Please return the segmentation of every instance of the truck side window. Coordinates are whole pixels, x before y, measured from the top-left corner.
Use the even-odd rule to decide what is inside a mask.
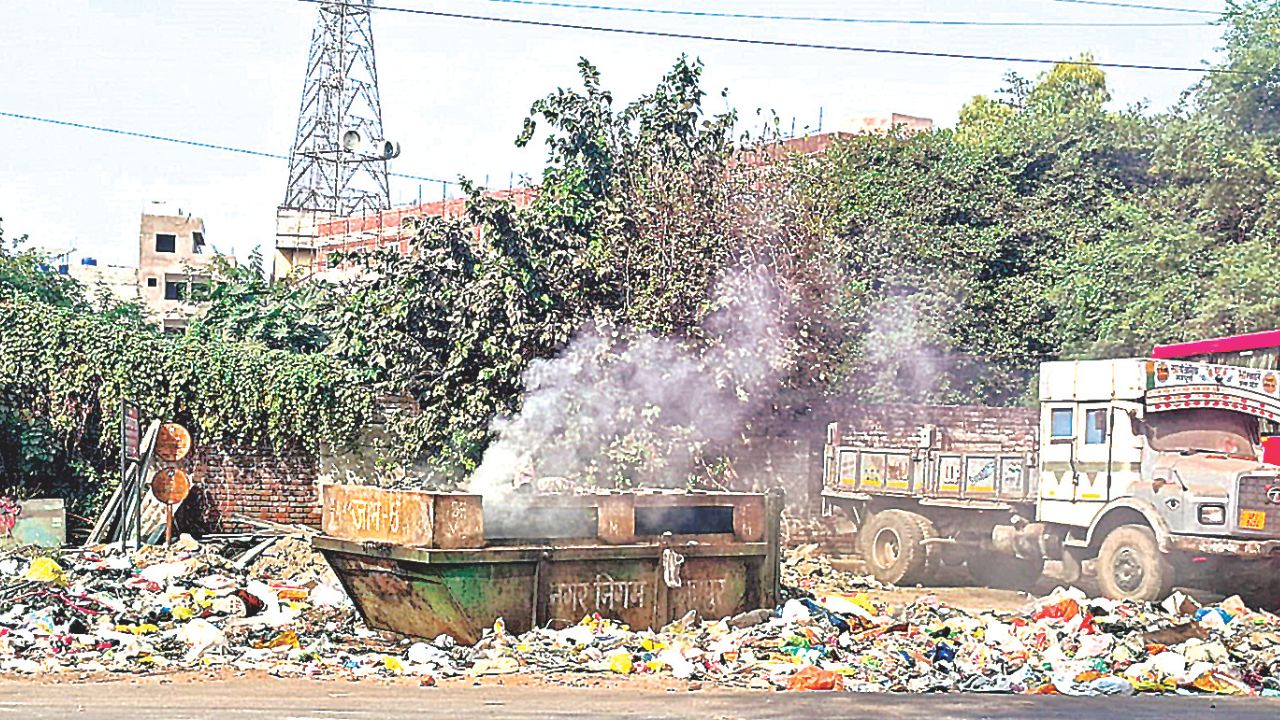
[[[1086,415],[1085,444],[1105,444],[1107,436],[1107,409],[1093,409],[1086,411]]]
[[[1051,410],[1051,433],[1052,437],[1071,437],[1073,434],[1072,422],[1073,412],[1073,408],[1057,408]]]

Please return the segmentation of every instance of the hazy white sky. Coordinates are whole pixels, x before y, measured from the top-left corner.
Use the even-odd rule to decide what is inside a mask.
[[[828,130],[854,115],[894,111],[952,123],[960,106],[974,94],[993,91],[1009,68],[1035,75],[1042,66],[735,45],[701,41],[611,35],[379,12],[374,23],[386,131],[404,147],[393,171],[448,179],[462,175],[505,187],[511,174],[537,173],[544,155],[540,142],[522,151],[512,144],[532,100],[575,81],[579,55],[597,63],[620,104],[650,88],[681,51],[705,60],[712,108],[719,107],[721,88],[747,121],[762,107],[802,126],[816,124],[820,107]],[[288,0],[0,0],[0,110],[285,154],[291,143],[316,5]],[[138,216],[147,201],[170,201],[205,218],[210,241],[220,250],[244,255],[255,246],[271,248],[275,210],[284,193],[286,163],[0,117],[0,212],[7,234],[29,234],[44,247],[71,248],[111,263],[135,264]],[[960,53],[1059,58],[1091,50],[1101,61],[1196,66],[1214,57],[1221,29],[1213,26],[1118,28],[899,26],[680,17],[515,5],[484,0],[380,0],[382,5],[701,34]],[[914,19],[1157,22],[1201,22],[1212,16],[1104,7],[1047,0],[769,1],[765,0],[562,0],[568,3],[797,15]],[[1155,109],[1167,108],[1198,76],[1189,73],[1108,70],[1117,104],[1146,101]],[[1154,0],[1147,3],[1219,11],[1220,0]],[[394,200],[417,199],[419,183],[393,179]],[[440,197],[439,185],[420,189],[427,198]]]

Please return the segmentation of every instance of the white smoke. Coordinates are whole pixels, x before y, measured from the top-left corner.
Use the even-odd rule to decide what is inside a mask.
[[[685,341],[599,324],[583,328],[557,357],[532,362],[524,375],[525,395],[518,415],[496,419],[492,427],[496,437],[469,482],[469,490],[486,496],[486,507],[534,478],[559,477],[576,486],[683,486],[708,456],[740,438],[752,415],[767,407],[794,359],[794,344],[784,331],[786,308],[768,271],[758,269],[729,275],[718,284],[712,313]]]

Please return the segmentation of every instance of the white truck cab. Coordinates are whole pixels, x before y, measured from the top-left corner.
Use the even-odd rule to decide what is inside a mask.
[[[883,580],[921,582],[938,563],[964,562],[978,579],[988,584],[1024,585],[1039,575],[1045,559],[1061,559],[1072,576],[1091,560],[1101,589],[1112,597],[1153,600],[1164,598],[1176,580],[1222,572],[1225,565],[1237,580],[1243,573],[1274,580],[1280,556],[1280,468],[1262,463],[1259,431],[1262,420],[1280,421],[1280,372],[1180,361],[1128,358],[1124,359],[1049,362],[1041,365],[1038,452],[1034,458],[1005,457],[997,454],[950,455],[926,444],[913,448],[864,448],[843,445],[838,423],[829,427],[823,497],[828,504],[847,509],[859,524],[859,547],[871,571]]]

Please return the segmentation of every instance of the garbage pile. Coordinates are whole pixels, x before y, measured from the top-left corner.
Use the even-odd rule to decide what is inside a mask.
[[[360,646],[362,653],[378,646],[380,637],[361,626],[349,601],[322,557],[312,552],[304,537],[272,537],[245,552],[228,553],[229,548],[216,544],[200,544],[185,535],[171,549],[149,546],[132,553],[110,546],[70,550],[59,553],[29,549],[0,556],[0,672],[31,673],[65,671],[83,673],[114,672],[146,673],[175,668],[234,668],[300,672],[306,658],[316,654],[335,655],[342,646]]]
[[[832,566],[830,557],[819,550],[819,544],[809,543],[785,549],[781,572],[782,587],[803,592],[852,592],[862,589],[884,589],[892,586],[880,582],[870,575],[860,575],[836,569]]]
[[[1158,605],[1090,599],[1078,590],[1061,588],[1016,613],[972,612],[949,607],[928,594],[900,606],[875,599],[857,587],[832,590],[791,587],[784,605],[717,619],[688,616],[657,630],[631,628],[594,615],[568,627],[513,633],[499,619],[475,646],[461,646],[448,636],[418,640],[370,631],[361,624],[327,567],[300,539],[281,539],[255,557],[184,539],[175,549],[147,548],[134,554],[103,549],[66,552],[57,556],[11,554],[0,558],[0,673],[146,673],[169,669],[248,671],[318,678],[410,677],[427,686],[445,678],[528,674],[555,681],[593,673],[678,679],[706,685],[759,689],[1108,695],[1146,693],[1191,693],[1280,696],[1280,616],[1248,609],[1237,597],[1205,607],[1178,593]],[[789,581],[831,579],[820,559],[791,557]]]

